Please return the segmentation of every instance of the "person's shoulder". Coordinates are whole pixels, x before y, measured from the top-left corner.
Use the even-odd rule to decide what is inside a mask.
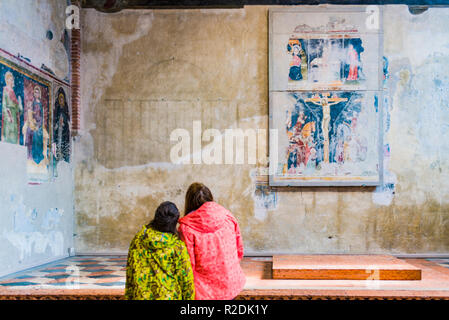
[[[235,217],[231,211],[225,208],[224,207],[224,211],[223,212],[227,219],[231,220],[235,222],[237,221]]]
[[[140,238],[144,235],[146,230],[146,226],[142,226],[135,234],[131,241],[130,245],[134,244],[139,241]]]
[[[186,248],[186,245],[179,237],[178,235],[177,238],[174,242],[174,247],[178,248],[179,249]]]
[[[187,251],[187,247],[185,243],[177,236],[177,239],[173,242],[172,249],[176,256],[180,254],[184,251]]]
[[[178,232],[185,234],[188,233],[194,232],[195,229],[193,227],[192,229],[191,220],[192,217],[188,217],[191,219],[187,219],[187,216],[186,216],[182,218],[183,220],[180,219],[179,222]],[[192,216],[195,213],[191,213]]]
[[[134,238],[137,238],[142,236],[148,233],[151,229],[149,228],[145,225],[144,225],[140,227],[136,233]]]

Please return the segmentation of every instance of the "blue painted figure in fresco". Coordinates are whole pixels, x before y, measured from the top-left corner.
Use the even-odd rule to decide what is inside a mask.
[[[57,98],[55,104],[53,126],[54,133],[53,137],[55,144],[55,159],[58,161],[64,160],[62,161],[70,162],[70,116],[66,96],[64,89],[60,87],[57,93]]]
[[[288,157],[288,167],[287,165],[288,170],[292,169],[297,167],[297,151],[298,150],[294,149],[293,150],[289,152]]]
[[[27,119],[25,124],[23,128],[25,139],[25,143],[27,147],[28,159],[32,160],[38,165],[44,158],[44,140],[43,117],[44,117],[43,110],[43,106],[41,100],[41,90],[39,86],[35,86],[33,90],[33,101],[29,103],[27,113]]]
[[[15,83],[13,74],[9,71],[5,73],[5,81],[6,85],[3,89],[2,102],[2,115],[1,140],[5,142],[16,144],[20,144],[20,114],[23,110],[23,106],[22,101],[19,95],[18,99],[14,90]]]
[[[307,56],[302,43],[299,39],[290,39],[287,48],[288,52],[292,55],[292,59],[290,63],[289,74],[289,80],[298,81],[307,79]]]
[[[286,162],[284,173],[293,173],[310,174],[321,167],[326,166],[332,163],[341,164],[352,162],[365,161],[367,150],[365,138],[359,137],[356,133],[361,109],[360,94],[352,92],[346,92],[336,93],[325,92],[310,94],[290,93],[297,100],[294,108],[287,112],[286,131],[288,142],[288,146],[286,150]]]

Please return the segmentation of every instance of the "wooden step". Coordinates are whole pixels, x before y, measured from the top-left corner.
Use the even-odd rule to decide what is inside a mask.
[[[342,280],[421,280],[421,269],[418,268],[402,260],[389,255],[273,255],[272,271],[273,279]]]

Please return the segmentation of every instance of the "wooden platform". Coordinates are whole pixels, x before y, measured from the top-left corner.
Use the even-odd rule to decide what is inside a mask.
[[[273,279],[321,280],[421,280],[421,269],[414,266],[400,259],[387,255],[275,255],[273,258],[272,271]]]

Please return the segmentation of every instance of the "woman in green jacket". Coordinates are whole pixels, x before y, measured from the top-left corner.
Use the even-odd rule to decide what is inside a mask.
[[[130,245],[129,250],[127,264],[126,275],[125,298],[129,300],[195,300],[195,295],[193,275],[190,259],[185,243],[179,239],[176,229],[176,225],[179,218],[179,212],[175,204],[167,201],[162,203],[157,209],[153,220],[147,225],[143,226],[141,230],[136,234]]]

